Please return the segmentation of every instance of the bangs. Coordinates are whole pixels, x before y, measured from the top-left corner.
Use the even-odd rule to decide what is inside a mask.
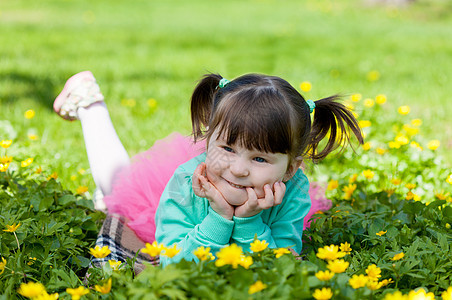
[[[290,127],[291,117],[288,109],[284,107],[285,104],[282,96],[277,90],[272,87],[265,87],[263,88],[243,90],[224,99],[220,103],[210,123],[208,137],[210,138],[213,133],[210,130],[217,132],[218,136],[223,138],[227,144],[232,145],[237,144],[249,150],[256,150],[261,152],[291,154],[292,137]]]

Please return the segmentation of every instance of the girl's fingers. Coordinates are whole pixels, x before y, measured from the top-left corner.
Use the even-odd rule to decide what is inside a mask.
[[[276,182],[274,185],[274,206],[281,204],[285,193],[286,187],[284,183],[282,182]]]
[[[258,204],[258,200],[257,195],[253,188],[247,187],[246,190],[248,195],[248,199],[246,203],[244,204],[248,205],[249,208],[253,209],[257,207],[259,203]]]
[[[263,209],[267,209],[274,206],[274,202],[275,200],[273,192],[269,184],[266,184],[264,187],[264,191],[265,195],[263,199],[261,199],[261,206]]]

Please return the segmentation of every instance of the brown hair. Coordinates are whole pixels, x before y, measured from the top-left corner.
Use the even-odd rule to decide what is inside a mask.
[[[288,82],[278,77],[255,74],[248,74],[237,78],[230,82],[223,88],[219,88],[219,81],[223,78],[218,74],[207,74],[200,80],[193,93],[191,100],[191,108],[192,128],[195,141],[204,138],[209,139],[215,131],[220,135],[225,137],[226,142],[231,145],[238,143],[245,148],[266,152],[288,154],[291,159],[299,156],[311,158],[316,161],[324,158],[329,153],[350,140],[350,129],[362,145],[363,138],[357,121],[351,112],[344,105],[336,101],[341,98],[337,95],[315,101],[314,119],[311,125],[310,108],[301,94],[296,91]],[[319,151],[319,144],[329,133],[329,137],[325,146]]]

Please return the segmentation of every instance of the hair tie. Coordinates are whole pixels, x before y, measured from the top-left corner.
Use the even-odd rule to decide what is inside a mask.
[[[227,79],[225,78],[222,78],[219,82],[219,88],[223,88],[231,82]]]
[[[310,110],[310,114],[311,113],[314,111],[315,107],[316,106],[314,101],[310,100],[307,100],[306,102],[308,105]]]

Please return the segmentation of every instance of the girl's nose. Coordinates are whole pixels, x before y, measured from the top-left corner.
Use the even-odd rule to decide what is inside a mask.
[[[249,169],[246,162],[240,159],[235,159],[235,160],[230,162],[230,170],[233,175],[237,177],[244,177],[249,175]]]

